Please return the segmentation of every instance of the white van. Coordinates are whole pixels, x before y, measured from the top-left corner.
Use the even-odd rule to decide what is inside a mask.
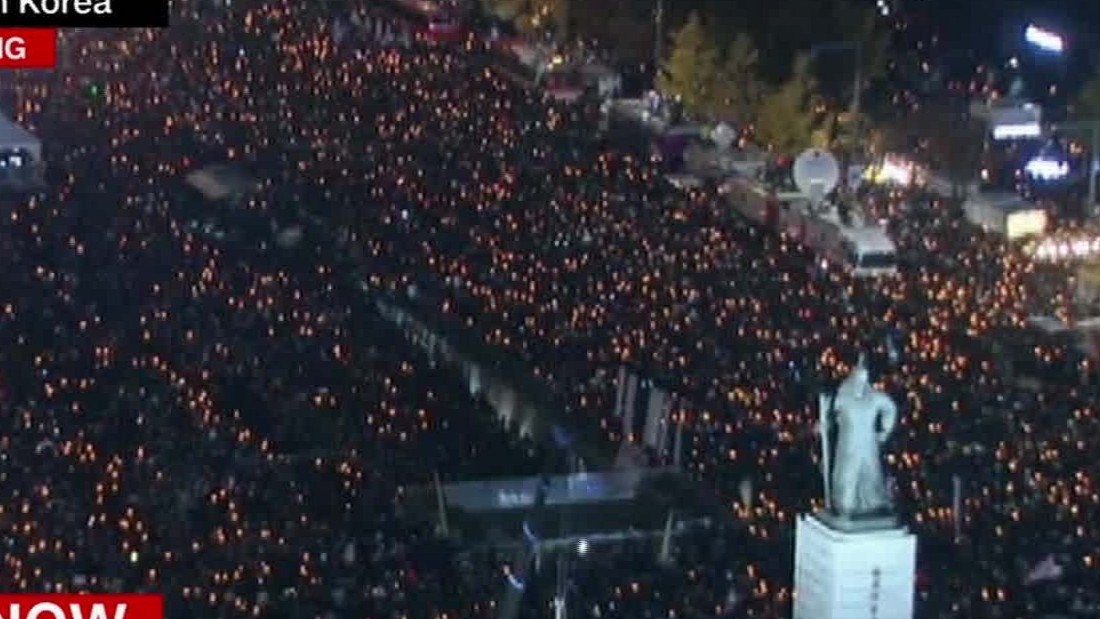
[[[856,211],[843,219],[835,205],[827,204],[815,209],[811,207],[807,196],[796,192],[773,193],[750,179],[736,177],[729,180],[720,187],[720,191],[736,211],[752,222],[770,228],[795,240],[812,250],[825,261],[843,265],[853,274],[860,277],[871,277],[897,274],[897,247],[883,226],[868,222]]]
[[[835,209],[828,209],[811,215],[803,228],[802,242],[829,261],[843,265],[854,275],[860,277],[872,277],[893,275],[898,272],[896,245],[884,227],[864,221],[857,213],[843,222]]]
[[[842,230],[841,255],[844,262],[854,275],[862,277],[872,277],[897,274],[898,270],[897,259],[897,250],[895,244],[881,227],[866,227],[862,228],[846,228]]]

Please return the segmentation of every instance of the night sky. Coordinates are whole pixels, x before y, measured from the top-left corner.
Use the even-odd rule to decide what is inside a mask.
[[[982,54],[1008,55],[1018,50],[1023,29],[1029,21],[1064,33],[1075,56],[1087,57],[1100,51],[1100,2],[1088,0],[918,0],[896,0],[906,14],[912,16],[915,23],[939,31],[945,43],[953,47],[969,47]]]
[[[1100,0],[890,0],[896,14],[907,16],[913,38],[927,38],[935,34],[950,53],[973,51],[979,58],[1002,59],[1028,52],[1023,43],[1023,30],[1030,21],[1064,33],[1069,44],[1072,73],[1100,64]],[[834,38],[837,33],[820,31],[821,24],[830,23],[833,9],[830,0],[665,0],[673,24],[694,8],[717,20],[720,30],[753,32],[766,56],[769,47],[781,48],[793,43],[797,46]],[[784,40],[768,41],[769,33],[781,33]],[[873,7],[876,0],[857,0]]]

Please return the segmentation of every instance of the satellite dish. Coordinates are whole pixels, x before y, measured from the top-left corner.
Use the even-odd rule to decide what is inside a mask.
[[[793,164],[792,175],[796,186],[801,193],[809,196],[812,203],[816,205],[820,203],[824,197],[835,189],[840,179],[840,169],[836,158],[830,153],[824,150],[810,148],[799,155]]]

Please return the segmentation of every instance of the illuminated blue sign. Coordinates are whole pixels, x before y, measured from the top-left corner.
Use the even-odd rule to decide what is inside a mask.
[[[1025,167],[1025,171],[1029,176],[1038,180],[1047,181],[1059,180],[1068,176],[1070,171],[1068,162],[1041,157],[1037,157],[1029,161]]]

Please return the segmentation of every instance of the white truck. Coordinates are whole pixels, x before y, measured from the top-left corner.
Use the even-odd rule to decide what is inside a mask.
[[[840,208],[828,203],[815,207],[811,205],[808,197],[798,192],[773,192],[749,178],[735,177],[722,186],[721,191],[735,210],[750,221],[773,229],[801,243],[812,250],[827,264],[841,264],[854,276],[871,277],[896,274],[898,269],[896,245],[883,226],[866,221],[858,211],[843,215]]]

